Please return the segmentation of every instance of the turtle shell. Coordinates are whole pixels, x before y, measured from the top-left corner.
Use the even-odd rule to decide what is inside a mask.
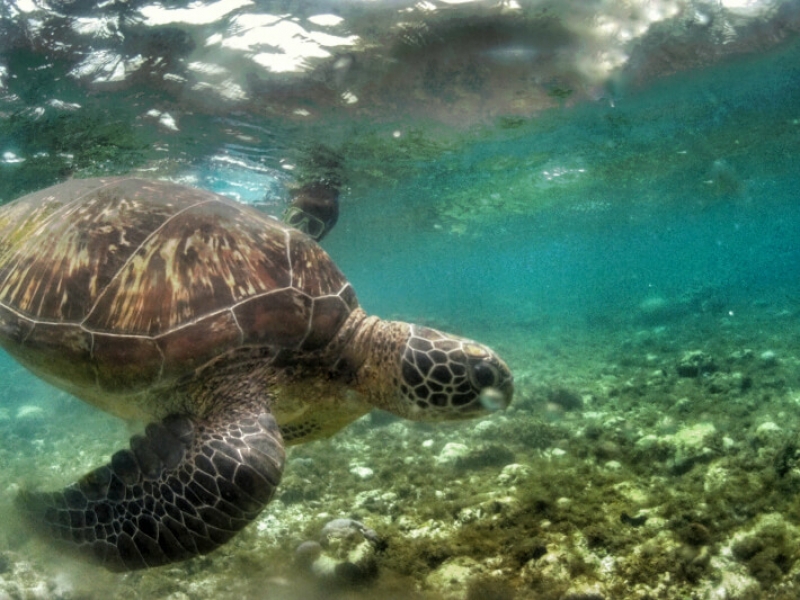
[[[357,303],[354,291],[329,257],[312,239],[272,218],[216,194],[166,182],[133,178],[107,178],[70,181],[26,196],[0,208],[0,344],[19,361],[45,379],[84,398],[98,393],[127,394],[166,384],[188,374],[222,354],[241,347],[264,347],[312,352],[328,344]]]

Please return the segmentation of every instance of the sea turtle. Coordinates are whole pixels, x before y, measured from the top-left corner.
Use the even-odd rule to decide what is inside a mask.
[[[219,195],[162,181],[124,177],[74,180],[23,197],[0,208],[0,346],[39,377],[112,414],[150,423],[108,462],[59,492],[22,492],[17,505],[47,535],[91,556],[112,570],[132,570],[171,563],[214,550],[254,519],[272,498],[284,466],[284,446],[329,435],[376,407],[419,421],[483,415],[492,403],[508,404],[513,394],[512,375],[505,363],[487,346],[426,327],[368,317],[359,306],[353,289],[327,254],[310,237],[268,216]]]

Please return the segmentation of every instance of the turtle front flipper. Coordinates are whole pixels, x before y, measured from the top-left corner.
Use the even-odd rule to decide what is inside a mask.
[[[210,552],[226,542],[256,517],[271,499],[281,477],[285,456],[280,432],[274,417],[263,409],[245,410],[226,410],[214,418],[195,422],[184,416],[173,416],[147,426],[145,434],[132,437],[129,450],[121,450],[113,455],[109,464],[93,471],[60,492],[22,492],[17,500],[20,508],[42,533],[92,557],[111,570],[124,571],[163,565]]]

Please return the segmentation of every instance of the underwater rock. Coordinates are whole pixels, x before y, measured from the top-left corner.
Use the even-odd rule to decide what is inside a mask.
[[[717,431],[714,425],[710,423],[698,423],[684,428],[675,433],[660,436],[653,434],[644,435],[636,441],[634,445],[638,459],[649,462],[656,461],[666,461],[672,473],[678,475],[688,472],[694,465],[711,461],[717,454],[720,449],[716,447],[722,445]]]
[[[797,560],[797,548],[800,541],[800,530],[779,513],[769,513],[760,516],[752,530],[736,533],[728,544],[728,548],[723,549],[723,554],[729,553],[738,561],[746,566],[750,576],[756,579],[763,588],[768,588],[792,570]]]
[[[752,379],[738,371],[731,373],[716,372],[711,374],[706,382],[706,388],[710,393],[717,394],[724,394],[745,391],[752,386]]]
[[[629,515],[627,512],[623,511],[620,515],[620,522],[631,527],[637,528],[642,526],[646,524],[649,515],[644,514],[633,516]]]
[[[332,583],[338,585],[358,585],[368,583],[376,578],[378,574],[376,554],[383,547],[383,543],[375,531],[352,519],[340,518],[328,522],[321,530],[319,541],[308,540],[302,543],[295,549],[295,562],[298,567],[310,573],[322,583]]]
[[[668,440],[660,437],[654,434],[647,434],[638,439],[635,443],[634,447],[639,458],[648,462],[657,461],[662,461],[669,457],[674,452]]]
[[[487,419],[477,422],[473,428],[473,433],[479,437],[486,439],[497,439],[498,433],[502,428],[500,422],[501,420],[495,418],[493,419]]]
[[[677,366],[677,372],[680,377],[693,378],[702,375],[715,372],[718,368],[713,358],[707,354],[699,350],[685,351]]]
[[[706,470],[703,482],[703,489],[705,493],[710,494],[718,493],[727,486],[730,476],[730,470],[726,468],[725,464],[718,461],[710,465]]]
[[[47,577],[32,563],[20,560],[14,560],[11,556],[5,555],[4,560],[3,569],[0,575],[0,600],[22,599],[27,600],[52,600],[56,598],[72,598],[74,590],[68,579],[56,576]]]
[[[469,447],[463,443],[451,442],[446,444],[440,452],[435,458],[436,463],[442,465],[453,465],[460,459],[462,459],[469,455],[470,451]]]
[[[796,495],[800,490],[800,449],[792,437],[785,441],[778,447],[773,459],[773,467],[775,472],[780,479],[780,483],[781,489],[786,491],[787,494]]]
[[[711,591],[710,598],[717,600],[755,600],[761,597],[761,587],[757,580],[744,574],[733,572],[724,568],[716,568],[715,570],[721,573],[721,579],[720,584]],[[712,560],[712,565],[715,566]]]
[[[753,440],[757,446],[766,447],[775,446],[784,442],[783,429],[770,420],[759,425],[754,432]]]
[[[698,423],[682,429],[670,436],[666,436],[669,443],[674,447],[675,451],[672,467],[673,472],[680,474],[687,472],[696,464],[710,461],[714,456],[714,452],[710,447],[713,443],[713,437],[718,433],[713,423]]]
[[[44,410],[40,406],[34,405],[22,405],[17,410],[15,416],[16,420],[36,420],[43,419],[45,415]]]
[[[379,544],[380,540],[376,532],[355,519],[339,518],[328,522],[323,528],[320,535],[323,547],[330,545],[333,540],[344,539],[352,539],[359,535],[375,544]]]
[[[497,478],[497,482],[503,485],[516,485],[523,482],[528,478],[532,471],[531,468],[526,465],[515,463],[504,466]]]
[[[573,589],[569,590],[562,596],[562,600],[605,600],[606,596],[601,592],[598,585],[596,584],[591,586],[585,585],[581,586],[577,586]]]
[[[295,560],[297,565],[306,568],[310,568],[317,559],[319,559],[322,553],[322,548],[319,542],[309,540],[301,543],[295,550]]]
[[[464,525],[470,523],[481,522],[489,520],[495,520],[501,515],[507,516],[515,511],[519,509],[519,503],[512,496],[502,496],[490,495],[488,498],[471,506],[462,508],[454,515],[456,524]],[[563,499],[568,503],[569,499]]]
[[[359,465],[352,465],[349,470],[350,473],[354,475],[360,479],[365,480],[372,478],[374,475],[373,469]]]
[[[746,348],[744,349],[735,351],[731,353],[728,357],[730,361],[737,362],[744,362],[752,360],[754,357],[754,353],[752,349]]]
[[[514,462],[514,454],[509,450],[503,446],[495,444],[491,444],[471,450],[466,456],[457,457],[454,464],[455,468],[460,471],[467,471],[480,469],[486,467],[501,467],[510,464]]]
[[[459,556],[448,559],[426,577],[425,582],[428,587],[438,590],[447,598],[463,598],[468,588],[470,581],[483,573],[483,567],[475,560],[466,556]]]
[[[398,500],[399,496],[396,492],[379,489],[371,489],[358,493],[354,500],[353,506],[357,509],[364,509],[376,514],[385,515],[393,515],[399,513]]]
[[[579,558],[574,549],[566,550],[567,544],[567,536],[560,536],[562,540],[548,545],[548,551],[535,560],[531,560],[522,567],[520,574],[521,581],[536,592],[547,592],[547,597],[560,598],[570,589],[574,591],[577,584],[570,570],[570,564]]]
[[[580,410],[583,406],[583,399],[581,395],[574,391],[561,387],[557,387],[557,388],[550,390],[547,395],[547,403],[550,405],[554,405],[566,412],[576,410]]]
[[[46,418],[47,414],[43,408],[37,405],[23,405],[18,407],[14,415],[13,429],[15,434],[21,438],[29,440],[35,445],[42,436],[42,433],[47,426],[47,422]]]
[[[762,366],[767,367],[772,367],[778,365],[779,361],[775,352],[771,350],[766,350],[759,355],[759,360]]]

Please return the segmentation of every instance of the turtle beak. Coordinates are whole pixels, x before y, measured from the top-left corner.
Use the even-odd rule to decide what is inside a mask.
[[[494,412],[507,409],[511,402],[513,397],[513,383],[510,379],[500,388],[491,386],[484,388],[479,395],[480,404],[487,412]]]
[[[478,395],[480,405],[486,410],[492,412],[499,410],[505,410],[511,403],[513,396],[513,375],[504,361],[492,350],[482,345],[472,342],[464,345],[465,353],[468,357],[468,375],[471,382]]]

